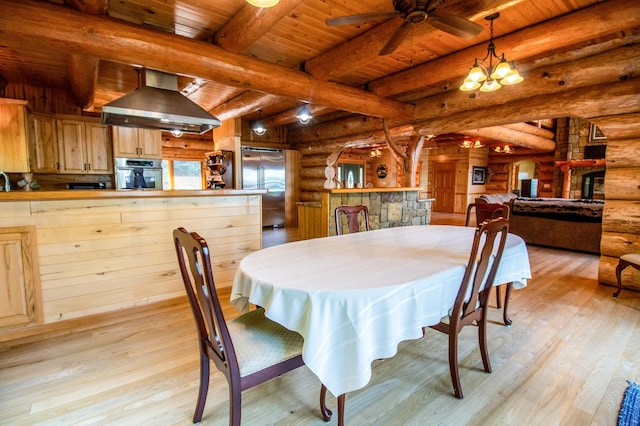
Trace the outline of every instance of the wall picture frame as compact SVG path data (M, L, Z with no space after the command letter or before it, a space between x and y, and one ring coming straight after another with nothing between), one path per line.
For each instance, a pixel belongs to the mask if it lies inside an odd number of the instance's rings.
M484 167L473 166L472 169L472 184L475 185L481 185L485 184L486 174L487 169L488 168Z
M607 138L599 127L592 123L590 124L589 135L589 142L602 142L607 140Z

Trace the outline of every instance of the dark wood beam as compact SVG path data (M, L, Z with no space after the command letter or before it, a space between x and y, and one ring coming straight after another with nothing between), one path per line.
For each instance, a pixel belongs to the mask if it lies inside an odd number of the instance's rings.
M81 12L96 15L105 15L107 11L109 0L64 0L64 3L68 5Z

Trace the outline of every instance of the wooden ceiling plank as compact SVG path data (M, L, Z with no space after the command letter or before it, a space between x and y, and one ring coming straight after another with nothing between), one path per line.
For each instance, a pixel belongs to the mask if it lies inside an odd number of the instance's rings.
M92 110L93 108L96 85L98 79L99 65L100 62L98 58L82 55L70 54L68 59L69 67L69 72L71 92L77 106L85 110Z
M302 0L281 0L276 6L269 8L260 8L247 4L221 29L217 32L215 38L216 44L228 51L235 53L240 53L269 31L278 22L285 16L291 12Z
M377 96L362 90L334 83L317 81L305 73L229 52L207 43L149 29L102 17L88 15L55 5L27 0L19 3L0 3L0 29L4 39L34 37L50 45L52 49L66 50L73 49L79 53L124 63L134 64L171 73L195 76L241 88L256 90L351 112L387 118L400 121L411 121L414 106ZM40 25L45 21L49 25Z
M612 8L608 2L602 2L567 15L538 24L496 39L495 43L500 52L504 52L509 60L516 61L542 54L546 52L604 36L616 32L640 26L640 3L636 0L616 0L616 7ZM462 77L472 64L474 58L481 58L486 54L487 44L482 43L436 60L419 65L405 71L370 82L368 89L382 97L392 97L444 81L458 74Z

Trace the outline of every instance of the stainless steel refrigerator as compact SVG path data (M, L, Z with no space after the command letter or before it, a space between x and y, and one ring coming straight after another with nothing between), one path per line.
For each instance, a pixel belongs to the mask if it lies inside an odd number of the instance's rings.
M242 188L247 189L265 189L269 191L263 195L262 208L262 223L263 227L267 227L271 226L276 227L284 226L285 220L285 152L282 150L278 150L244 147L242 149Z

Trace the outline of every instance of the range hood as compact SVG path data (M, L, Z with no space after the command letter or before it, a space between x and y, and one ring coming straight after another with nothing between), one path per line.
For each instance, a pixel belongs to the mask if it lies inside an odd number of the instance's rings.
M108 125L165 130L201 134L221 125L221 121L193 102L178 91L178 76L152 70L143 70L143 80L142 87L107 104L102 107L102 123Z

